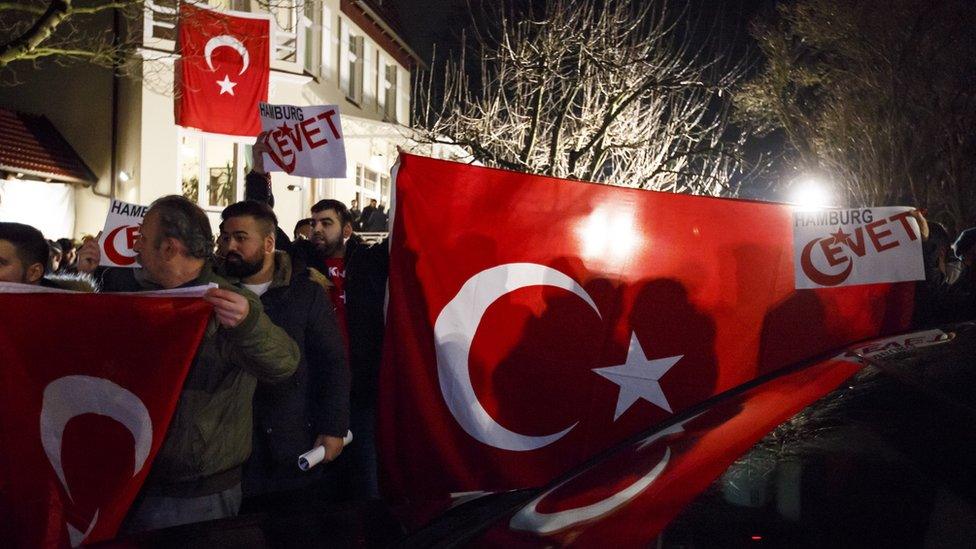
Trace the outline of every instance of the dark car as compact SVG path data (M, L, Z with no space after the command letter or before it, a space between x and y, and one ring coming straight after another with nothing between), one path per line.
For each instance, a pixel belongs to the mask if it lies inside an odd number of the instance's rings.
M968 323L870 341L769 375L719 395L599 455L544 487L491 494L474 494L453 502L435 502L423 509L391 508L379 501L288 515L255 515L152 532L107 545L276 547L280 546L545 547L569 545L585 547L969 547L976 538L976 355L976 324ZM436 508L441 514L418 529L418 518L433 515Z
M941 330L928 330L861 344L838 356L794 367L725 393L604 454L542 488L492 495L452 510L400 543L412 547L490 546L519 547L583 546L588 547L964 547L976 544L976 366L976 325L964 324ZM826 375L842 380L837 388L777 422L774 402L785 408ZM844 379L844 361L853 372Z

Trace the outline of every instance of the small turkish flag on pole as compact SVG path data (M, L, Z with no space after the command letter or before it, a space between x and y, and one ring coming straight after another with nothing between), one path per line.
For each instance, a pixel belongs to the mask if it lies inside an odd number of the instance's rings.
M258 114L258 102L267 101L270 64L270 21L266 18L242 17L200 8L181 2L179 12L178 50L181 56L176 72L175 118L178 125L195 128L208 132L232 135L256 135L262 131Z

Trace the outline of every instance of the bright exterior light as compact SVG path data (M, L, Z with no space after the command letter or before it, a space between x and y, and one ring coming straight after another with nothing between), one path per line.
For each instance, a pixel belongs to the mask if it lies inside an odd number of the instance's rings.
M833 198L826 184L816 178L808 177L799 180L793 185L789 201L800 209L805 210L813 210L831 206L833 202Z
M582 245L581 255L588 260L600 259L614 261L626 260L643 241L643 237L636 231L635 225L634 212L624 208L612 208L601 207L594 211L580 222L576 231Z

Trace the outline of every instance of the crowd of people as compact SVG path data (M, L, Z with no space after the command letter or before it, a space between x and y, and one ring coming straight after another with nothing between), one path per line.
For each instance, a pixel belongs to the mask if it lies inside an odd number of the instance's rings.
M358 201L353 199L348 210L350 215L353 231L357 233L384 233L388 231L388 215L383 204L377 205L377 199L370 199L369 205L361 211L358 208ZM292 236L293 240L310 240L314 224L312 218L305 218L298 221L295 225Z
M372 203L361 212L333 199L319 200L288 237L278 225L269 175L263 170L261 144L254 146L253 169L246 177L245 199L224 209L216 244L207 215L194 203L176 194L155 200L147 210L135 248L141 269L99 268L100 250L94 238L77 248L68 238L54 244L31 226L0 221L0 281L104 292L136 292L216 283L205 295L214 312L183 387L175 415L143 489L124 523L123 532L135 532L236 515L240 510L279 513L331 501L379 498L375 441L376 393L384 328L383 307L389 258L387 244L366 245L355 229L372 230L372 219L386 220L383 208ZM976 228L967 229L953 239L943 225L930 223L916 210L922 237L927 279L917 286L915 324L974 319L976 312ZM303 473L296 465L296 456L320 445L331 465ZM355 441L347 448L343 439L351 430Z
M204 295L214 311L185 382L170 427L141 492L122 526L125 534L232 516L241 512L285 513L329 502L379 498L374 434L376 389L384 327L383 314L388 257L386 244L367 245L354 233L354 215L341 201L327 199L313 205L310 218L296 225L292 241L277 224L269 175L263 171L260 145L254 148L253 169L246 177L245 200L225 208L216 241L204 210L183 196L165 196L150 204L134 247L140 269L99 267L100 250L96 239L90 239L75 251L73 246L54 248L35 227L0 221L0 281L96 292L134 292L217 284ZM326 465L303 471L297 467L297 456L318 446L324 447ZM347 448L344 439L351 430L353 437Z

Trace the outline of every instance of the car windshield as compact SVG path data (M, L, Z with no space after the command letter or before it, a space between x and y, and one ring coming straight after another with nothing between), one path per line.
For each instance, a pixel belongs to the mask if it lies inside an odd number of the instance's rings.
M666 528L657 541L658 547L708 547L759 544L766 546L966 546L976 537L976 479L972 449L976 447L970 413L881 372L871 365L840 387L771 432L734 463ZM972 389L973 374L969 372L967 388ZM958 382L961 371L951 369Z

